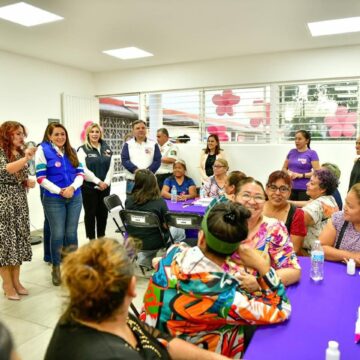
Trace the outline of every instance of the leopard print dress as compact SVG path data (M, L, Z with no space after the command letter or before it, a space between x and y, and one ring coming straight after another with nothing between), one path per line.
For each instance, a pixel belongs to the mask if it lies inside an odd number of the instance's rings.
M9 162L3 150L0 147L0 267L21 265L23 261L31 261L32 255L30 240L30 230L29 213L26 190L22 184L27 177L27 169L24 168L16 174L11 174L6 171L6 166ZM20 154L17 159L21 158Z

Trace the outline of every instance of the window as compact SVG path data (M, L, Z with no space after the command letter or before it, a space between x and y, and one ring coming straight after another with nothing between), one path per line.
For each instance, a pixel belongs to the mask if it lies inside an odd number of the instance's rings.
M144 109L150 130L150 136L155 138L157 129L164 126L169 130L170 136L174 139L185 134L190 136L192 143L204 142L210 133L217 134L223 143L272 143L292 140L296 131L302 129L310 131L314 141L334 140L338 141L354 140L359 132L358 115L359 81L355 79L348 80L304 83L282 84L272 84L242 87L238 86L229 87L174 91L167 91L156 93L144 93L140 95L111 97L121 102L121 110L117 109L117 113L121 112L125 122L139 117L139 98L143 99ZM110 109L103 108L102 98L100 102L103 111Z
M104 134L104 140L107 142L114 154L115 168L113 182L117 182L123 179L123 168L120 157L122 146L127 135L131 134L132 128L132 122L139 117L139 95L131 95L129 96L103 97L100 98L100 125L102 126Z
M192 142L198 142L200 139L199 130L201 126L200 105L200 91L192 91L175 91L159 93L152 93L146 94L146 101L145 99L147 118L151 134L155 135L156 130L161 127L165 127L168 129L170 137L174 139L185 134L189 136Z
M351 140L356 138L358 117L357 115L359 90L358 81L340 81L336 82L278 85L278 123L285 140L293 139L296 130L303 129L310 131L312 135L312 140Z
M209 134L217 134L221 142L251 143L264 143L269 141L270 117L270 87L255 87L253 88L240 88L209 90L205 90L205 132L203 140L205 140Z

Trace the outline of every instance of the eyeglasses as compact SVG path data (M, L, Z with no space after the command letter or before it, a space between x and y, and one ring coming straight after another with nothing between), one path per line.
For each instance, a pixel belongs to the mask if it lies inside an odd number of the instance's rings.
M263 204L266 200L265 198L259 195L251 196L250 194L246 193L240 195L240 199L245 202L249 202L252 198L253 199L255 203L259 204Z
M279 192L283 194L288 192L290 189L288 187L283 185L284 186L277 187L276 185L270 184L272 185L267 185L267 188L273 192L277 192L275 191L279 190Z

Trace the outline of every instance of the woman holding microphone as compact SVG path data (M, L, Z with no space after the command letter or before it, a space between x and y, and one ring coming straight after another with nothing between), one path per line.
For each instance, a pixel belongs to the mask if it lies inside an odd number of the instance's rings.
M32 256L30 240L30 228L29 213L26 190L35 186L35 181L28 179L28 161L32 159L37 148L30 148L23 150L26 133L25 127L17 121L6 121L0 125L0 240L0 272L4 293L8 300L20 300L20 295L28 295L28 291L20 282L20 267L23 261L30 261Z

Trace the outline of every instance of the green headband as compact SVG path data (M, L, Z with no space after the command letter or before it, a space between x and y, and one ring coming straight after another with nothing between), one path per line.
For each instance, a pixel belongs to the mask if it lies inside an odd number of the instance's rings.
M222 240L216 237L212 234L210 232L207 225L207 219L211 211L208 211L204 217L202 221L201 227L204 233L206 241L207 246L214 251L215 251L224 255L229 255L235 252L237 249L239 245L240 241L235 243L229 243Z

